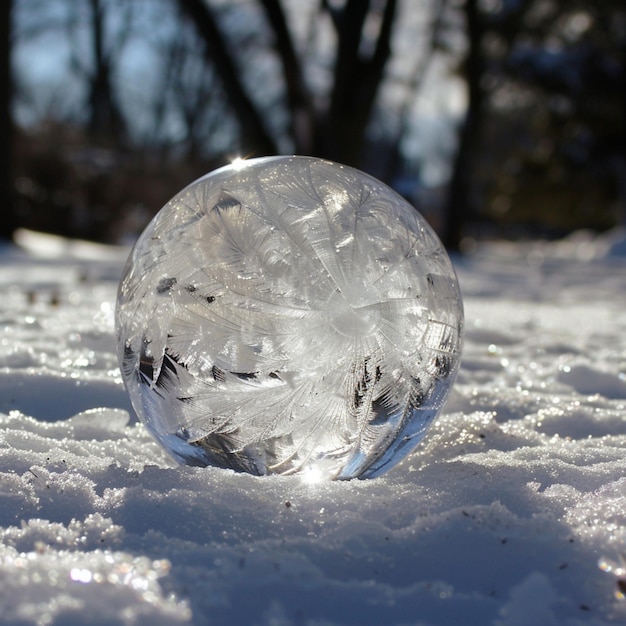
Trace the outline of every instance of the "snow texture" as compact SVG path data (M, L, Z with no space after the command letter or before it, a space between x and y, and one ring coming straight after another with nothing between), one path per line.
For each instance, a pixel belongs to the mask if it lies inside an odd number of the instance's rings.
M455 263L465 301L467 325L464 354L456 385L445 408L415 452L383 477L365 481L316 481L314 476L254 476L225 469L175 466L134 416L117 367L113 315L118 280L127 252L21 233L18 247L0 248L0 622L4 626L182 624L469 626L594 626L623 624L626 620L626 331L626 267L623 231L599 239L583 233L561 243L487 244Z
M175 460L201 466L212 465L262 475L304 473L333 478L375 477L397 464L419 443L444 403L457 372L461 348L463 310L457 279L445 250L428 224L403 198L378 181L352 168L309 157L275 157L250 160L219 169L191 184L168 202L146 229L133 249L120 286L117 311L118 348L121 370L134 407L144 424Z

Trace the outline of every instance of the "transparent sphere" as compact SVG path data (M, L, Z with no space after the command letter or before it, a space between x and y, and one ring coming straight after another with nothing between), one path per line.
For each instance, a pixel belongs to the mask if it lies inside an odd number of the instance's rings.
M442 407L455 377L461 350L463 319L462 301L454 270L439 240L417 211L386 185L354 169L311 157L272 157L239 162L212 172L188 186L164 206L139 238L129 258L119 288L116 316L120 367L135 410L146 427L175 460L192 465L224 467L260 475L301 473L318 478L376 477L393 466L417 445Z

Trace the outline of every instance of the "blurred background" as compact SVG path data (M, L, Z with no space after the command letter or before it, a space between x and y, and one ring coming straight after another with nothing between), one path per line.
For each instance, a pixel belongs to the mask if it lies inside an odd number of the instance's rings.
M407 198L428 218L450 250L464 249L480 238L556 238L578 229L606 230L626 222L626 164L624 126L624 56L626 44L626 4L621 0L23 0L1 0L0 5L0 148L1 238L8 239L20 227L115 244L133 241L154 213L182 187L204 173L237 158L283 153L311 154L355 166L381 178Z

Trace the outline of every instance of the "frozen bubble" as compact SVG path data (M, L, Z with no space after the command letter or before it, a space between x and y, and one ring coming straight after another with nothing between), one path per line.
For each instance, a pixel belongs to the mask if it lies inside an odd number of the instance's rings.
M261 475L312 472L324 478L376 477L396 464L421 440L441 408L456 375L462 342L463 308L457 280L449 258L433 231L415 209L381 182L354 169L309 157L273 157L250 160L216 170L186 187L159 212L136 243L125 268L118 295L116 318L120 367L135 410L149 430L175 460L194 465L213 465Z

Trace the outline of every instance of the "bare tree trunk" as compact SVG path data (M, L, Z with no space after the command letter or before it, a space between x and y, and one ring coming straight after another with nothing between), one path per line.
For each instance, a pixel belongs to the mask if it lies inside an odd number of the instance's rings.
M366 130L390 52L390 41L396 8L396 0L386 0L380 28L374 50L369 58L362 58L363 29L366 19L371 8L369 0L349 0L335 19L337 26L339 43L330 106L326 122L321 130L319 149L325 156L350 165L359 165L362 153Z
M10 239L17 225L15 199L13 180L13 128L11 116L12 83L10 61L12 0L5 0L0 3L0 94L2 94L2 109L0 113L0 201L5 208L4 214L0 220L0 239Z
M89 127L93 136L100 139L117 142L124 136L124 126L123 119L116 101L111 73L111 59L105 50L104 39L104 10L101 0L91 0L91 25L93 46L94 66L93 74L90 78L90 89L89 98L90 112Z
M509 49L518 35L528 13L535 4L532 0L521 0L510 4L504 16L500 16L499 21L490 20L489 16L481 13L479 0L466 0L464 7L468 40L468 50L465 62L465 76L468 92L468 108L459 135L459 142L453 168L453 173L449 188L445 218L443 241L449 250L459 250L465 225L468 219L476 209L476 197L480 192L473 180L473 163L480 149L487 96L484 84L484 78L487 71L486 61L482 47L485 35L489 28L497 28L502 39Z
M241 126L242 147L246 154L250 153L256 156L274 154L278 151L275 141L266 130L262 117L253 102L249 97L240 79L239 72L233 60L213 14L207 3L202 0L179 0L180 6L195 26L205 45L206 55L213 64L224 86L224 90Z
M443 235L443 243L450 250L459 251L465 223L473 208L471 195L472 161L473 154L480 139L485 97L482 81L484 73L484 61L481 50L482 31L477 0L467 0L465 5L468 39L468 50L465 62L465 72L468 91L468 108L462 125L448 194Z

